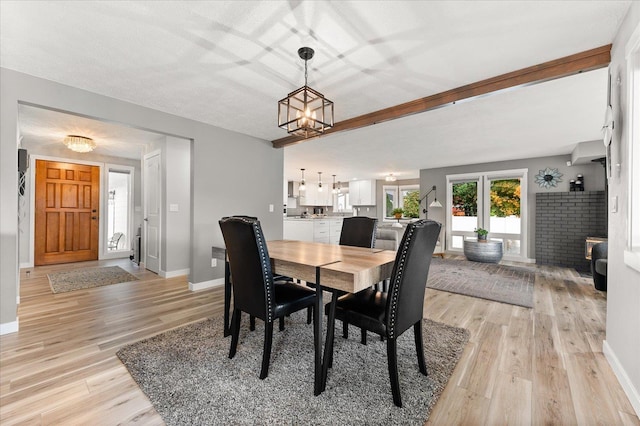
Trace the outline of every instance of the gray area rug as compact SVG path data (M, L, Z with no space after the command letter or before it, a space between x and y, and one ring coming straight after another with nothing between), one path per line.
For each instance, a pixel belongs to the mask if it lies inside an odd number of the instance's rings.
M475 262L462 259L444 259L432 258L427 285L427 287L435 289L531 308L533 307L534 273L527 269L506 265Z
M49 273L48 277L53 293L62 293L77 290L97 287L138 280L135 276L127 272L119 266L113 266L109 267L103 267L87 268L69 271Z
M259 379L264 333L263 323L258 319L255 331L249 332L247 314L243 318L238 349L234 359L227 359L231 337L223 338L221 317L182 327L122 348L117 354L165 422L169 425L284 424L302 425L313 424L411 424L422 425L448 382L469 338L469 331L424 319L423 334L428 376L423 376L418 370L413 331L408 329L398 340L398 363L403 408L395 407L392 399L387 366L386 343L371 334L367 346L359 344L360 334L353 326L348 341L342 338L340 321L336 323L335 353L325 392L317 397L313 395L313 325L306 325L306 312L299 312L286 319L286 329L280 333L275 326L269 375L264 381Z

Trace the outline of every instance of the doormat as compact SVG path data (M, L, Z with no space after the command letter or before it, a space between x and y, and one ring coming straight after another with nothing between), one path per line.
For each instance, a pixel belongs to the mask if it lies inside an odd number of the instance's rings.
M466 260L432 258L427 284L428 288L466 295L530 308L533 308L534 273L526 269L513 266L490 263L483 263Z
M427 420L432 409L448 382L469 338L469 331L429 320L423 319L423 337L428 376L422 375L418 369L413 329L398 337L398 366L403 409L393 404L388 373L386 343L371 337L367 345L360 344L360 332L347 339L341 337L342 324L337 322L333 366L329 371L326 390L318 396L313 395L314 361L313 326L306 324L306 312L298 312L287 318L285 331L274 331L269 373L267 379L259 380L264 338L264 323L257 320L256 331L250 331L246 314L242 322L237 353L233 359L228 358L231 337L223 338L223 319L218 317L176 329L124 347L117 354L168 426L189 425L421 425Z
M63 272L55 272L47 274L53 294L68 292L76 290L98 287L114 284L139 280L135 276L127 272L119 266L111 266L109 267L104 267L86 268Z

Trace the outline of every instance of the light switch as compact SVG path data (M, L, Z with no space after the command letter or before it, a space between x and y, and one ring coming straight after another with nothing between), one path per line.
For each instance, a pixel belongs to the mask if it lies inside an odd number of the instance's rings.
M169 207L169 211L174 212L178 212L179 210L179 205L177 204L170 204Z
M269 212L274 212L274 206L273 204L269 204Z
M610 199L610 212L613 213L617 213L618 209L618 197L616 196L612 196Z

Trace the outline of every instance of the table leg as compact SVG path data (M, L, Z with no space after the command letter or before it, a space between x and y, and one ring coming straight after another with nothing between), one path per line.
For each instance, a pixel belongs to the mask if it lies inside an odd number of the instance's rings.
M334 340L335 324L335 313L338 295L338 291L335 289L331 289L332 297L329 307L327 330L326 340L324 350L322 369L322 384L321 391L324 391L326 387L328 369L332 364Z
M323 292L320 283L320 268L316 267L316 298L314 310L314 347L315 351L314 370L314 395L318 395L323 391L322 380L322 327L323 309L322 296Z
M224 295L224 330L223 334L226 338L230 333L230 325L229 316L231 297L231 292L230 271L229 262L225 260Z

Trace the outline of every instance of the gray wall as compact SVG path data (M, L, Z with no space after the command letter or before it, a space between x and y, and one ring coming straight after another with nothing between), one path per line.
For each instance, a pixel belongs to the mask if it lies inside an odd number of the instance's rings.
M17 162L18 102L25 102L128 125L193 140L191 155L191 210L190 283L202 283L223 277L223 264L211 269L211 246L223 246L223 241L217 221L220 217L231 214L245 214L259 216L267 239L282 238L282 197L283 151L272 148L270 142L140 106L2 68L0 72L0 167L0 297L0 324L9 326L16 321L18 280ZM274 204L274 212L269 213L268 204Z
M609 197L618 197L618 208L616 213L610 212L608 220L608 280L605 354L630 398L638 415L640 415L640 341L640 272L626 265L624 261L624 252L627 240L628 221L630 163L628 157L630 143L625 128L628 115L626 91L628 90L625 54L625 47L632 33L640 24L640 2L632 2L628 13L613 43L611 71L614 83L619 75L622 85L613 84L612 103L614 113L615 129L612 143L614 162L622 164L620 174L609 180ZM637 143L634 147L636 153L639 147ZM635 392L635 400L632 396L631 392Z
M425 189L436 185L439 200L444 206L446 199L446 175L517 169L528 169L528 240L527 249L529 258L535 258L535 194L539 192L569 192L569 180L575 178L578 173L584 176L586 191L604 191L605 183L603 167L598 163L592 163L580 165L567 166L566 162L571 160L571 155L565 155L498 162L432 169L424 169L420 171L420 182L421 192L425 192ZM563 175L558 186L550 189L540 188L535 182L535 174L548 167L557 169ZM430 208L429 213L429 218L441 222L444 229L445 223L445 208ZM429 200L433 201L430 195Z

